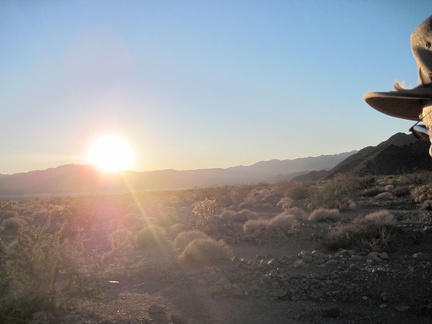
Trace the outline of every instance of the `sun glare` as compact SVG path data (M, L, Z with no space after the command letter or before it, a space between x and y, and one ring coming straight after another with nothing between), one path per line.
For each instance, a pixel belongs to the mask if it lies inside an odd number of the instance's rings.
M131 168L133 164L133 152L130 146L122 137L115 135L105 135L97 138L90 144L89 148L88 157L89 163L93 164L105 172L119 172Z

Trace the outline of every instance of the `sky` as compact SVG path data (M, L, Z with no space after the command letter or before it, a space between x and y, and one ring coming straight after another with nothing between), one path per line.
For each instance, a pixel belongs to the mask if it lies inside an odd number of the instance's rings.
M18 1L0 0L0 175L50 168L65 164L87 164L89 143L102 134L118 134L129 144L134 153L133 171L147 171L168 169L183 170L230 167L274 159L291 159L352 151L378 144L398 132L406 132L413 122L390 117L373 110L363 100L364 94L371 91L391 91L395 80L404 81L408 88L418 84L417 70L409 42L410 33L432 13L431 1L365 0L342 1L286 0L131 1L92 0L78 1Z

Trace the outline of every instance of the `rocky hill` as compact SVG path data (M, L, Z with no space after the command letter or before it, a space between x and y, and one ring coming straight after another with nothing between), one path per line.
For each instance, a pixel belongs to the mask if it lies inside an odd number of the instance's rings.
M365 148L350 156L329 171L313 172L296 177L292 180L298 181L313 180L332 177L339 174L344 174L351 173L359 175L385 175L407 173L424 170L432 171L432 158L428 155L430 143L417 140L414 136L402 133L398 133L376 146L370 146Z

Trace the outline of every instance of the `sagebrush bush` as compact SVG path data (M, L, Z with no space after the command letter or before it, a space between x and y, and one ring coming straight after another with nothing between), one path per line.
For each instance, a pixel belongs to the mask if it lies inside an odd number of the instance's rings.
M187 245L191 242L196 239L206 239L210 237L202 231L195 230L191 230L193 231L185 231L178 234L174 241L174 246L177 250L182 251L184 250Z
M359 216L354 219L352 223L344 225L338 225L328 234L325 240L325 243L328 248L332 250L336 250L340 248L348 249L355 248L364 248L376 251L384 249L390 244L394 237L393 229L391 225L394 224L392 214L386 211L380 211L364 216Z
M291 229L298 223L297 219L295 215L288 213L284 212L277 215L271 219L266 223L267 227L268 230L275 231L286 231Z
M222 241L217 241L211 238L205 238L203 239L196 239L189 243L185 248L181 254L179 258L180 262L189 266L200 266L205 265L212 264L219 261L228 259L230 254L230 250L228 246Z
M308 220L312 222L325 222L330 221L335 222L340 220L341 218L340 214L338 209L318 208L320 209L315 210L309 215Z
M6 211L5 210L2 214L1 212L1 219L5 220L6 219L15 217L15 218L19 217L19 212L15 210L10 210Z
M135 237L135 246L138 248L152 247L160 244L164 241L166 236L166 232L164 228L159 226L148 226L137 233Z

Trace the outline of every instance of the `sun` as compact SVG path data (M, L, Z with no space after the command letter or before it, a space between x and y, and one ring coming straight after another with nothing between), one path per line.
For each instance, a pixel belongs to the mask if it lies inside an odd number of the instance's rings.
M105 172L111 173L123 171L129 169L133 166L134 155L131 147L125 139L120 136L113 134L106 134L98 137L90 143L88 153L88 161Z

